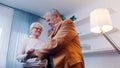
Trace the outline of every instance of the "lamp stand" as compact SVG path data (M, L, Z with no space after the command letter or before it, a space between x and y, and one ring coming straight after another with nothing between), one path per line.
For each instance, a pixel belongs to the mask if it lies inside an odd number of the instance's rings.
M101 32L101 33L107 40L115 49L120 55L120 48L111 38L106 32Z

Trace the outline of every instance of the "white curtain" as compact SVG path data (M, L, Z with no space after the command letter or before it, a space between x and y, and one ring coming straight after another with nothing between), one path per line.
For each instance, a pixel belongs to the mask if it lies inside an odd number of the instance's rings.
M0 5L0 68L6 68L6 62L7 50L9 42L9 39L11 26L13 15L13 9Z
M35 22L39 20L39 16L34 15L30 13L25 12L20 10L11 8L1 5L0 6L0 68L22 68L22 64L18 63L16 60L16 54L20 46L22 40L23 42L24 38L28 37L29 33L29 28L32 22Z

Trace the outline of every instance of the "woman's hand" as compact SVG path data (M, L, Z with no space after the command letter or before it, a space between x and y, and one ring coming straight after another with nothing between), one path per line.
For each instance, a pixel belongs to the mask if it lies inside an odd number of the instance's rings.
M35 53L35 49L31 48L32 49L28 50L27 54L26 59L27 60L31 58L36 58L37 57Z
M29 54L29 55L34 53L35 51L35 49L31 48L32 49L28 50L27 54Z

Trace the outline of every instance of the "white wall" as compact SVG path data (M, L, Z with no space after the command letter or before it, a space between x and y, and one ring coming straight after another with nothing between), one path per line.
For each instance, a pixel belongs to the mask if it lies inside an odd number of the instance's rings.
M113 32L109 34L116 43L120 46L120 22L119 24L120 20L120 0L96 0L96 1L87 5L75 13L72 14L72 15L68 16L69 18L70 16L74 15L80 20L76 22L77 30L80 33L81 41L82 44L87 44L91 46L91 50L108 49L113 49L113 48L103 36L99 35L93 36L90 32L89 19L89 15L91 11L97 8L108 8L110 11L111 17L113 22L113 26L114 26L119 29L119 31ZM86 68L120 68L120 55L115 52L104 52L104 51L101 53L88 53L84 55L85 60ZM84 39L82 38L87 37ZM93 37L90 37L91 36Z
M100 54L99 52L99 54L95 54L85 55L85 60L86 68L120 68L120 55L114 52L112 53L104 53Z

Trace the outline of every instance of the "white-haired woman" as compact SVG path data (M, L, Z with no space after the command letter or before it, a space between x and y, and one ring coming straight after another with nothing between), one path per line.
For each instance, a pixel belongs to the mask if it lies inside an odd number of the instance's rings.
M43 48L45 45L44 46L45 42L40 40L39 38L43 30L43 26L38 22L35 22L31 24L30 29L31 34L30 37L29 37L24 40L22 45L20 46L22 46L19 50L17 54L17 60L20 62L24 62L25 64L24 63L24 68L38 68L44 66L42 67L47 66L47 59L43 60L36 60L37 57L38 56L33 53L38 49Z

